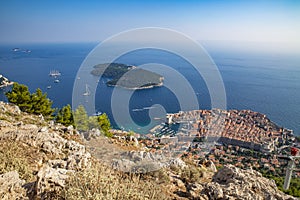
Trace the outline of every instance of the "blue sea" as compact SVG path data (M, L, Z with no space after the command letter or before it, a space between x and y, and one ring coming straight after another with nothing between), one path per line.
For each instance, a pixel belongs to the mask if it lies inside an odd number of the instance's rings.
M227 101L227 109L249 109L266 114L270 119L279 125L294 130L295 135L300 135L300 58L294 55L286 53L257 52L244 50L240 51L212 46L205 48L218 68L224 83ZM32 93L37 88L41 88L53 102L53 107L61 107L67 104L72 104L73 81L80 78L76 74L82 63L91 50L96 47L97 43L69 43L67 44L38 44L0 45L0 73L11 80L27 85ZM107 113L112 123L116 127L146 133L150 128L164 120L162 114L181 111L180 103L175 92L166 87L160 87L144 90L129 91L119 88L107 87L103 78L98 81L96 77L89 76L98 82L95 98L95 110ZM188 80L196 95L200 109L211 109L211 99L205 81L187 61L174 54L160 50L150 49L144 49L137 51L131 52L118 58L115 62L123 63L136 66L149 63L160 63L171 67ZM111 99L114 90L119 90L119 95L122 91L125 95L132 93L129 102L117 106L128 106L133 123L116 124L112 110ZM48 75L51 70L56 70L60 71L59 83L55 83L53 78ZM0 89L0 100L5 100L4 89ZM161 111L153 115L149 115L157 108ZM174 84L174 89L182 86ZM19 47L17 51L12 50ZM52 88L47 89L48 85Z

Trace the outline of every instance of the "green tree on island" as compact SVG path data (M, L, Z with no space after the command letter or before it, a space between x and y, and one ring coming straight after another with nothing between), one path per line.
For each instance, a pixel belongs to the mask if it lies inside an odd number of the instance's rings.
M65 106L59 110L57 114L55 119L57 123L60 123L66 126L73 125L74 125L74 119L73 114L71 108L71 107L69 104Z

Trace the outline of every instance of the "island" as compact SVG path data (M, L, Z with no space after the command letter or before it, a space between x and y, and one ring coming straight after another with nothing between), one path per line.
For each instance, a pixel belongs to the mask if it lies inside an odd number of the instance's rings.
M7 78L0 74L0 88L5 87L6 87L13 84L14 82L11 81L7 79Z
M107 83L106 81L107 86L116 86L121 87L127 89L147 89L155 87L159 87L163 85L163 83L164 77L154 72L149 71L135 66L123 64L121 63L106 63L102 64L99 64L93 67L94 68L91 72L92 75L97 76L101 76L108 79Z

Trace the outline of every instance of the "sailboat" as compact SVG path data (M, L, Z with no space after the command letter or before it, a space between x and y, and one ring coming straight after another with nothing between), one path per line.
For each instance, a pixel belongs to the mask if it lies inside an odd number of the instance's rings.
M86 83L86 89L84 93L83 92L83 96L90 96L90 91L88 85Z

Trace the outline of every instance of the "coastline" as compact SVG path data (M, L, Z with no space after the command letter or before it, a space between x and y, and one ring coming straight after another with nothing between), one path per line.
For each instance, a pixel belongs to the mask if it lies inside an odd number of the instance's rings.
M129 90L136 90L151 89L156 87L160 87L163 86L163 82L161 82L161 83L153 85L140 87L128 87L120 85L107 84L108 87L117 87Z

